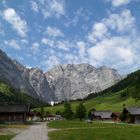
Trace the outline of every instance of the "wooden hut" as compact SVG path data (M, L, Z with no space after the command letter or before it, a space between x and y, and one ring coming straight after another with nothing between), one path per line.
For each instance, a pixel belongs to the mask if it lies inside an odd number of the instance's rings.
M5 105L0 105L0 123L22 123L26 121L26 116L28 112L29 114L30 109L30 105L24 104L3 104Z
M93 118L92 116L93 120L102 120L102 121L106 120L111 121L112 119L111 114L112 116L112 111L105 110L103 111L94 111L92 112Z
M129 123L133 123L140 124L140 107L130 107L128 108L124 108L122 113L125 117L125 121Z

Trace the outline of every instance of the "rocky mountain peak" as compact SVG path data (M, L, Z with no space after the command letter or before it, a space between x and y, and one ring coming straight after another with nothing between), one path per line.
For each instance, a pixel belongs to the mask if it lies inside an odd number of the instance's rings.
M121 80L121 77L115 69L109 68L105 66L100 67L96 68L89 64L65 64L56 66L50 70L45 73L40 69L36 67L37 68L31 68L29 69L15 60L11 60L4 52L0 50L0 79L1 81L5 81L9 83L14 87L21 90L23 92L25 92L30 95L46 102L48 102L52 100L57 101L71 100L82 99L89 95L91 93L96 93L107 88L111 86L120 80Z
M121 79L121 77L115 69L109 68L105 66L97 68L94 67L88 64L62 64L64 65L60 65L56 66L47 72L45 74L49 83L51 88L53 89L55 96L58 101L63 100L75 100L81 98L81 99L87 96L91 93L95 93L105 89L111 86L117 82Z

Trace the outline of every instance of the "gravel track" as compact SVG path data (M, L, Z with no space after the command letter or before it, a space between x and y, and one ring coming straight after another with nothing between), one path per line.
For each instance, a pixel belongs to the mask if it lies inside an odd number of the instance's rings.
M47 128L46 123L42 122L44 123L38 123L31 126L27 129L20 133L21 134L15 135L17 136L12 139L13 140L49 140L48 135L47 136L48 132Z

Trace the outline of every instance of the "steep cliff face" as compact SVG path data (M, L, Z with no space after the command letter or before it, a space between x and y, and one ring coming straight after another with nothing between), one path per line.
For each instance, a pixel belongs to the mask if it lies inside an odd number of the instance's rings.
M37 68L29 69L24 66L15 60L11 60L4 52L0 50L0 81L5 81L15 88L18 89L19 89L23 92L25 92L31 96L38 98L41 100L46 102L52 99L53 94L51 89L50 88L45 76L42 71Z
M53 100L53 92L50 88L47 80L44 73L43 72L43 71L38 68L33 68L29 70L29 77L28 75L29 81L32 87L34 87L35 90L38 95L39 96L40 96L42 100L47 101Z
M72 100L81 99L87 96L91 93L96 92L98 92L107 88L111 86L120 80L121 80L121 77L115 69L108 68L104 66L99 68L96 68L88 64L68 64L64 65L61 65L57 66L50 70L51 71L46 72L46 76L51 88L54 92L55 96L55 99L59 101L64 100Z

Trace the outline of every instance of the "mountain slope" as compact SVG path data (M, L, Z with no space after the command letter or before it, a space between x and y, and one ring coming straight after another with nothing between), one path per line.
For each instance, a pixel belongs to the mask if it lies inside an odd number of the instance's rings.
M84 98L93 92L99 92L113 85L122 79L121 78L121 77L115 69L108 68L104 66L102 67L96 68L88 64L67 64L63 65L60 65L53 68L50 71L46 72L46 76L49 82L50 86L54 92L55 96L55 99L59 101L66 100L71 100L82 99Z
M43 72L37 68L29 69L24 66L18 62L14 60L11 60L4 52L0 50L0 81L3 81L7 83L13 87L13 88L18 89L22 92L26 93L31 96L39 99L43 101L47 102L50 100L53 93L52 92L47 81Z
M18 89L22 92L26 93L31 96L39 99L44 102L55 101L61 102L62 101L67 100L71 100L82 99L88 96L89 94L99 92L113 85L117 82L121 80L121 77L115 69L108 68L104 66L99 68L96 68L88 64L70 64L60 65L55 67L49 71L45 73L43 73L43 71L38 68L33 68L29 69L24 66L15 60L10 59L4 52L0 50L0 81L4 81L13 87L13 88Z

